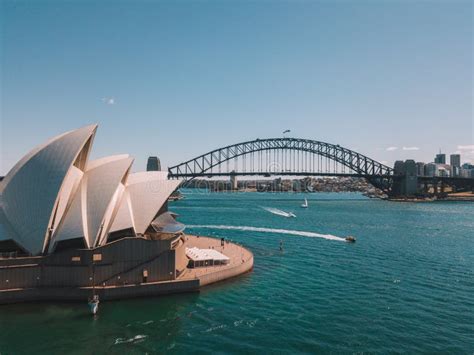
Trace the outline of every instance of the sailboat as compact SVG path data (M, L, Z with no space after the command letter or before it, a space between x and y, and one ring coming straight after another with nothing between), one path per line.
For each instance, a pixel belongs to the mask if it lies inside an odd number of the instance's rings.
M303 204L300 206L303 208L308 208L308 202L306 198L305 199L305 200Z

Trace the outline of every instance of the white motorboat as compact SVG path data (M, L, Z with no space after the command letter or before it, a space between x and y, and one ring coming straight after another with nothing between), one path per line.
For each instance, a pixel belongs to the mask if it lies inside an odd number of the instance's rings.
M269 212L273 214L285 217L296 217L296 215L295 214L291 212L287 212L279 209L266 207L264 207L262 208Z

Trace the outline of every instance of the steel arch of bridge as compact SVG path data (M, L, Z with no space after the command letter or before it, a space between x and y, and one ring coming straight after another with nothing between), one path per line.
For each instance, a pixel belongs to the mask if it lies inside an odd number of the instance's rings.
M387 181L393 174L393 169L364 155L338 145L308 139L286 138L270 138L266 139L258 139L231 145L211 151L175 166L169 168L169 176L172 178L193 178L199 176L206 176L211 169L230 160L255 152L273 150L301 151L318 155L327 158L352 170L355 174L345 174L349 176L357 176L366 177L372 184L385 190L388 185ZM277 175L280 172L270 171L266 174Z

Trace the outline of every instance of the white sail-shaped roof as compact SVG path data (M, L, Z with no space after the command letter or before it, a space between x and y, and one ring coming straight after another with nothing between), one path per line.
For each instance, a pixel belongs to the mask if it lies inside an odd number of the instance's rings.
M83 211L83 205L82 201L86 192L85 187L81 184L75 194L71 204L65 216L53 238L53 245L49 246L54 249L54 244L60 241L79 238L84 238L84 231L86 228L86 222L84 218L82 218L86 215L85 208Z
M180 180L167 180L167 173L159 172L138 172L140 173L131 174L127 184L127 188L129 192L131 207L133 214L134 227L137 234L144 234L146 230L153 220L160 209L166 202L170 195L180 184Z
M32 254L38 254L44 251L48 242L49 228L53 228L61 218L61 214L67 209L61 204L64 199L69 201L74 185L74 180L62 191L64 181L74 163L78 169L82 170L87 159L93 137L96 131L97 125L90 125L58 136L32 150L13 167L2 182L1 190L2 206L5 217L8 221L11 238Z
M103 226L109 223L104 219L108 208L113 209L115 206L111 204L112 199L120 184L124 179L125 175L129 170L132 163L133 159L127 155L108 157L91 163L86 173L87 185L87 230L88 246L95 246L98 240L99 234L104 230Z
M149 172L142 172L130 174L127 182L125 195L111 229L111 232L133 227L136 234L144 234L160 209L166 202L170 195L180 184L180 180L167 180L167 172Z
M21 249L33 255L54 251L59 242L83 237L85 247L90 248L105 244L109 233L130 228L137 234L144 234L170 195L179 186L180 180L167 180L167 172L154 171L129 174L133 159L127 155L112 156L88 162L88 158L97 126L91 125L58 136L32 150L15 165L0 184L0 240L13 240ZM65 246L77 245L73 242Z
M81 182L81 187L77 191L70 209L67 213L54 238L55 243L61 241L81 237L85 237L85 245L90 248L97 245L99 240L107 231L123 191L123 183L134 159L126 155L117 155L103 158L91 162L87 165L87 169Z
M112 232L124 230L130 228L134 228L133 223L133 213L131 207L130 199L128 190L125 188L120 204L114 219L111 227L109 231Z
M84 171L78 168L73 165L69 170L65 178L59 195L57 207L55 215L54 224L52 224L52 229L56 230L58 226L64 217L67 210L71 204L75 195L75 194L81 183L81 181L84 175Z
M96 245L99 246L103 245L107 242L107 238L111 227L116 217L122 199L125 191L125 186L121 183L118 187L113 197L109 207L104 217L103 227L102 227L98 236L96 239Z

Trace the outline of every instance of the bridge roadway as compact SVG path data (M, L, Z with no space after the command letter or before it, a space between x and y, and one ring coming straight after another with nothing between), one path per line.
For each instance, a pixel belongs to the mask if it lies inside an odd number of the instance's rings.
M209 178L223 176L227 177L232 176L261 176L265 177L278 176L314 176L337 177L349 177L370 178L374 176L369 174L347 173L336 173L314 172L298 172L284 171L282 172L219 172L205 173L207 172L199 173L178 173L180 174L169 173L169 178L186 178L207 177ZM393 175L377 175L377 177L386 178L393 178Z
M219 172L205 173L207 172L199 173L181 173L177 174L169 172L169 178L188 178L205 177L210 178L215 177L246 176L261 176L265 177L286 176L300 176L309 177L313 176L332 177L353 177L369 179L375 177L371 174L347 173L338 173L316 172L308 171L310 172L299 172L283 171L281 172ZM463 183L474 184L474 178L441 176L417 176L418 182L423 182L430 183L435 181L449 183ZM390 179L396 179L404 177L401 176L385 174L383 175L374 175L376 177Z

